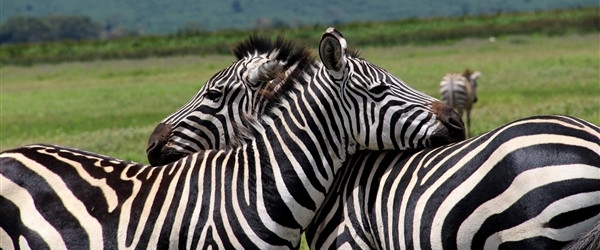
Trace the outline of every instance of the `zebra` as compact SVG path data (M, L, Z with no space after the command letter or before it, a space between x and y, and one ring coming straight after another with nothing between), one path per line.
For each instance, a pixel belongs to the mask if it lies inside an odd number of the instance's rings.
M346 248L361 249L559 249L588 231L579 245L599 246L600 242L592 242L600 237L600 127L580 119L564 116L537 116L514 121L485 134L450 145L413 152L359 152L351 157L338 174L327 197L306 232L306 239L312 249Z
M441 100L456 111L462 117L465 110L466 112L467 136L471 138L471 123L470 114L472 106L477 100L476 87L477 89L477 79L482 76L480 71L471 72L468 68L462 73L450 73L445 75L440 83L440 88Z
M336 173L347 158L359 150L407 149L422 144L448 143L464 139L464 130L461 123L447 123L460 121L457 115L433 98L413 90L392 75L365 60L347 53L345 40L339 31L329 28L322 36L318 51L323 63L312 60L305 64L299 64L284 80L268 110L256 119L247 121L249 125L243 144L232 149L200 151L163 166L147 166L76 149L42 144L25 146L0 153L0 205L3 209L0 222L0 245L2 249L25 248L145 248L149 247L166 248L298 248L300 237L323 200ZM255 86L232 79L226 83L215 78L202 94L204 102L216 107L238 88L248 91ZM266 68L251 60L243 60L222 71L235 71L239 79L266 84L262 79Z
M600 128L580 119L564 116L542 116L527 118L510 123L486 134L456 144L415 152L359 152L345 162L317 215L305 233L312 249L335 248L439 249L489 248L552 249L561 247L587 230L596 221L596 228L583 237L591 245L600 235ZM185 120L195 121L212 120L211 116L219 116L222 124L228 124L227 119L234 120L248 108L243 105L266 106L268 101L254 99L241 105L235 102L229 103L227 109L204 112L197 106L188 106L185 112L177 111L178 123L165 123L173 120L168 117L157 127L166 126L192 137L195 141L212 140L194 132L202 130L197 124L189 125ZM536 182L525 183L538 173L560 179L541 179ZM513 233L524 228L529 228L529 234L523 236ZM510 192L522 192L520 199L511 199ZM520 211L516 206L529 207L530 215ZM543 215L547 217L542 224L532 224ZM527 198L537 194L548 197L535 200ZM172 134L170 140L177 141L176 134ZM520 190L518 184L530 184ZM502 203L505 210L493 206ZM244 95L230 99L244 100Z

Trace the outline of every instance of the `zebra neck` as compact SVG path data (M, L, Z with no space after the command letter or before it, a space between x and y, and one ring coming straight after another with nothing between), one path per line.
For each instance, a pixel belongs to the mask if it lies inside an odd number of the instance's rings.
M339 149L333 144L324 139L312 140L316 136L308 130L295 130L297 132L281 133L285 130L280 120L273 123L271 129L266 129L262 135L256 139L245 148L244 153L248 159L248 164L254 164L253 169L257 172L252 178L260 188L256 193L271 194L262 197L268 213L274 216L273 220L286 227L294 228L300 231L307 227L322 203L333 181L334 177L346 158L346 154L338 154Z

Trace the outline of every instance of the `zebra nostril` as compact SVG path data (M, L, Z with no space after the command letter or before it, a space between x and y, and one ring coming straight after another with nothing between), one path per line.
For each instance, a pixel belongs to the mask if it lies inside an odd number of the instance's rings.
M459 114L449 107L443 103L438 101L432 104L432 110L438 116L439 121L445 126L436 132L432 139L432 145L437 146L442 145L466 139L464 124Z
M157 151L156 149L158 145L158 143L156 142L149 142L149 143L146 149L146 153L149 154L153 153Z

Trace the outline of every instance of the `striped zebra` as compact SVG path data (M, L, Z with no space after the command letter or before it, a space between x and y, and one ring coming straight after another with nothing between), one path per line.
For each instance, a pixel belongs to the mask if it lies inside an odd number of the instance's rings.
M477 86L477 79L481 76L481 72L478 71L472 72L467 68L463 73L450 73L445 75L440 83L440 88L441 100L456 111L462 118L465 110L466 112L467 136L471 138L471 123L470 114L472 106L477 100L476 90Z
M425 144L445 143L465 138L462 126L447 121L457 121L457 116L434 99L413 90L379 67L346 53L346 42L339 32L330 28L323 35L319 47L323 65L311 60L305 64L300 64L280 83L267 81L262 83L283 84L264 115L243 122L250 124L244 141L240 146L224 150L199 151L165 166L146 166L80 150L48 145L32 145L0 152L0 208L0 245L2 249L25 248L54 248L58 249L85 248L227 248L298 248L302 231L306 228L320 205L343 162L359 149L398 149ZM201 95L208 105L216 107L239 88L250 92L255 86L246 83L260 82L266 69L251 59L233 63L235 74L227 82L211 79Z
M513 122L488 133L453 145L415 152L360 152L345 162L317 215L306 232L312 249L334 248L433 249L558 249L586 231L596 222L596 227L583 236L583 243L574 242L575 249L596 249L592 247L576 248L581 245L599 243L600 229L600 128L577 118L562 116L529 117ZM265 106L267 99L254 99L241 105L235 102L229 103L226 109L203 112L199 106L188 106L185 112L180 110L163 121L159 126L165 126L194 138L193 141L212 140L193 131L207 130L185 121L215 120L212 116L218 116L222 125L244 113L244 105ZM246 93L240 93L240 97L229 97L233 100L244 100ZM175 134L171 134L166 140L178 141ZM224 127L212 133L220 134Z
M580 249L600 249L600 242L593 240L600 238L600 156L600 127L576 118L563 116L543 116L523 119L505 125L483 135L450 145L410 153L386 152L360 152L344 163L325 201L306 232L307 240L312 249L347 248L358 249L559 249L589 230L583 241L596 247Z

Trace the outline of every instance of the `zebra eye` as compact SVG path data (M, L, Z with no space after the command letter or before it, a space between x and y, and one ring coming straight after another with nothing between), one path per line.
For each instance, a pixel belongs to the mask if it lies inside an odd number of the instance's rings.
M209 89L204 95L206 98L214 102L218 102L222 95L220 91L212 89Z
M384 83L380 83L380 84L373 86L369 88L369 92L373 94L380 94L389 89L389 86Z

